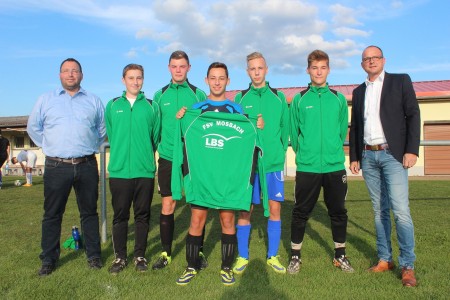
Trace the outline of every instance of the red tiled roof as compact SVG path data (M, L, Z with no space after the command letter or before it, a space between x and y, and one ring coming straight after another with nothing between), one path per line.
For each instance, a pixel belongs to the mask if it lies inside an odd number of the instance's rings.
M413 82L413 84L417 98L427 99L440 98L450 98L450 80L438 80L436 81L425 81ZM21 128L27 124L28 116L13 116L9 117L0 117L0 128ZM352 84L348 85L331 85L330 88L334 89L344 94L347 100L351 100L353 88L354 89L360 84ZM305 89L306 86L301 87L277 88L284 92L289 103L290 103L295 94ZM228 99L234 99L235 95L240 91L237 90L227 91L226 95Z
M438 81L427 81L413 82L413 85L416 92L416 96L419 98L426 97L441 97L443 96L450 97L450 80L442 80ZM334 89L344 94L347 100L351 100L353 90L360 84L351 84L349 85L331 85L330 88ZM305 89L306 85L301 87L277 88L285 93L288 103L290 103L295 94ZM228 91L226 95L228 99L234 99L234 96L240 91L236 90L231 90L233 91Z

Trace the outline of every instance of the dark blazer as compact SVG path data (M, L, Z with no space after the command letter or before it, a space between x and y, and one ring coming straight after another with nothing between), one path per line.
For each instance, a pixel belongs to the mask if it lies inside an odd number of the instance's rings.
M380 117L384 133L392 155L401 163L403 162L403 156L406 152L418 155L420 142L420 112L414 89L409 75L405 74L390 74L385 72L380 102ZM365 82L353 90L352 105L351 122L349 138L350 150L350 161L361 161L364 144L364 107L366 86Z

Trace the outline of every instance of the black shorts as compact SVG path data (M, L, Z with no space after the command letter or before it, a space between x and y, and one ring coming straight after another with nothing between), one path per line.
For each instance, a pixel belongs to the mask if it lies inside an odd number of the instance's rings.
M190 207L193 209L204 210L208 210L209 208L207 207L194 204L190 204Z
M170 161L160 157L158 160L158 184L160 193L162 197L167 197L172 196L171 187L172 162L173 161Z

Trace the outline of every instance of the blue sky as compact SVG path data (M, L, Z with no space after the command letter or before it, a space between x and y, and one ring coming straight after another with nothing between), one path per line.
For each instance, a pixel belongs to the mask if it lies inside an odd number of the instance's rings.
M325 50L330 56L331 70L328 80L330 84L353 84L363 82L365 74L360 66L361 52L367 45L376 44L384 50L387 72L405 72L410 74L413 81L450 80L450 19L448 15L450 5L447 1L415 0L390 0L368 1L364 0L316 1L290 0L212 0L208 1L192 0L127 0L79 0L75 1L47 0L0 0L0 91L1 97L0 116L16 116L29 114L38 96L59 86L59 65L66 57L74 57L82 63L84 76L82 86L101 97L104 103L122 93L121 72L127 63L139 63L145 67L144 91L149 98L170 80L167 64L170 53L178 49L185 50L190 56L192 68L189 74L190 82L207 91L204 79L207 67L212 61L223 61L229 66L231 82L228 90L246 89L249 81L245 71L247 54L258 50L265 55L269 65L268 80L273 87L287 87L304 86L310 81L305 70L307 54L315 49Z

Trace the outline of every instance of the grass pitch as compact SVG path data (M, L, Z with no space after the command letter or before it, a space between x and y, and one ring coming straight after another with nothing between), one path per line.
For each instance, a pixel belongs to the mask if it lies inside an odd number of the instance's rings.
M279 275L270 270L266 264L266 220L262 215L262 210L258 207L254 211L250 249L250 264L244 274L237 276L236 284L230 287L222 286L219 275L220 261L220 224L217 211L210 211L207 222L205 242L205 252L209 261L209 267L198 274L191 284L181 287L174 284L185 268L185 239L190 217L190 208L181 201L176 210L175 240L173 246L172 264L166 270L137 273L131 264L118 276L110 276L108 268L113 259L113 253L110 235L112 212L108 193L108 242L102 245L102 257L105 267L98 271L88 269L84 252L62 249L58 269L46 278L38 278L42 214L43 210L43 188L42 177L34 176L34 187L15 187L14 180L23 178L6 176L0 194L0 299L213 299L362 299L448 299L450 292L449 226L450 186L449 181L423 180L410 180L411 200L410 204L415 227L417 263L416 270L419 286L415 288L404 288L401 284L399 270L380 274L370 274L365 270L376 261L375 236L371 204L363 180L350 180L347 205L349 215L347 253L356 272L352 274L345 274L331 265L334 252L328 217L323 200L319 201L308 224L302 252L303 266L297 275ZM290 246L290 214L293 204L293 181L289 179L286 183L286 200L282 208L282 238L279 253L282 262L287 265ZM160 252L159 230L160 196L155 194L152 206L151 226L146 257L151 265ZM67 205L62 228L61 244L71 235L71 227L80 223L73 192ZM133 220L130 220L128 252L131 262L134 237ZM394 233L394 258L398 257L398 248Z

